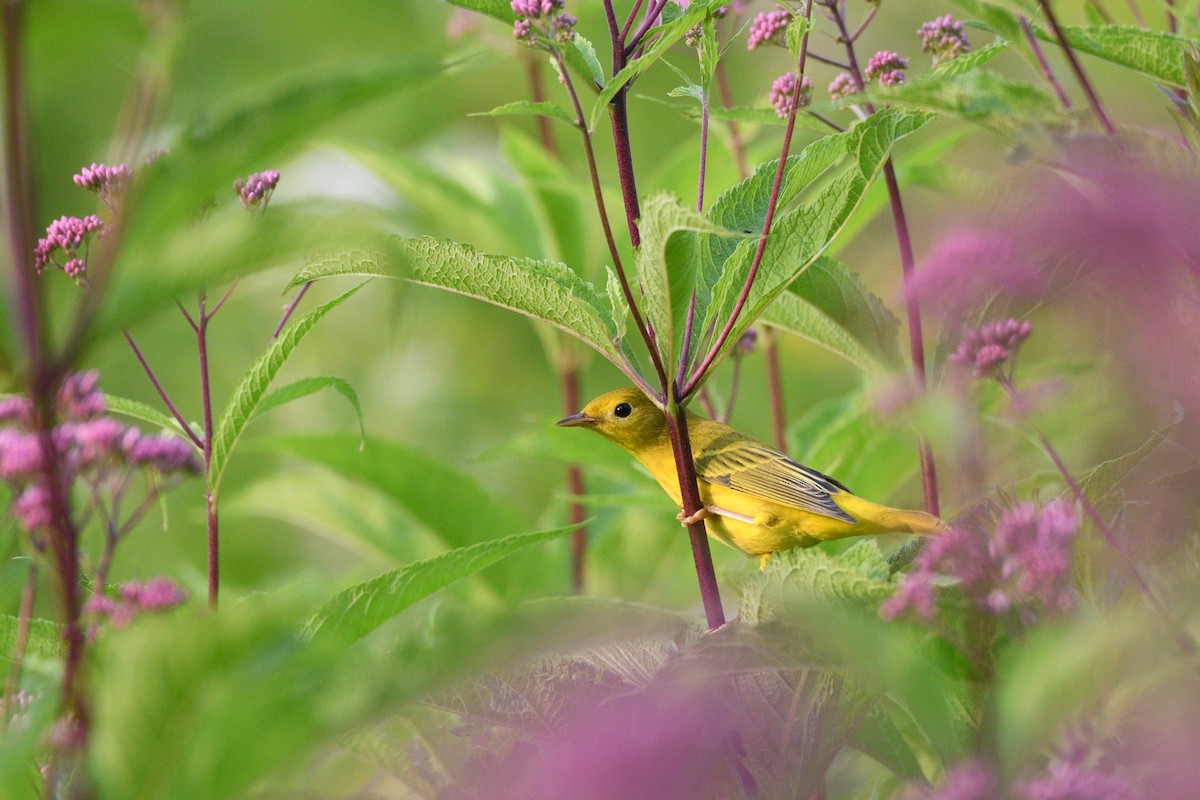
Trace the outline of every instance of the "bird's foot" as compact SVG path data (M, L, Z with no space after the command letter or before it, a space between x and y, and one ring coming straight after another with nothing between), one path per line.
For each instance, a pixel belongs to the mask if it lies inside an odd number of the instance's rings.
M686 527L713 516L714 512L707 506L703 506L693 514L687 516L682 509L675 517L680 521L682 526Z
M773 553L764 553L759 556L759 572L765 571L767 563L772 557Z

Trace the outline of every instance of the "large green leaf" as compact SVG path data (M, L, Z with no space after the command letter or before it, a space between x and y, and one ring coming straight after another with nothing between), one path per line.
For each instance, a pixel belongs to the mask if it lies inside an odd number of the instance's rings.
M1155 79L1180 88L1186 85L1182 62L1186 47L1191 40L1181 36L1130 25L1105 25L1071 26L1063 26L1064 35L1072 48L1134 70ZM1051 32L1039 28L1035 31L1039 37L1048 41L1056 41Z
M470 116L537 116L561 121L574 127L575 118L553 102L514 101L494 108L486 112L476 112Z
M777 218L743 310L722 350L722 354L727 353L768 304L820 256L851 215L884 162L892 145L898 140L914 132L931 119L931 115L886 108L852 128L845 143L847 163L808 200L795 209ZM713 290L713 301L701 331L717 330L731 314L753 263L755 241L740 243L725 263L721 276Z
M339 592L325 604L306 625L306 632L313 637L333 634L341 641L357 640L419 601L439 590L490 565L527 546L561 536L573 530L577 525L552 530L512 535L452 550L436 557L393 570Z
M56 658L64 654L64 645L62 639L62 626L45 619L34 618L29 620L28 635L26 646L26 654ZM14 652L20 625L19 617L0 613L0 652L6 653L6 660Z
M487 15L512 25L516 18L510 3L505 0L445 0L448 4Z
M844 265L823 255L768 306L763 315L764 321L815 343L843 357L867 371L878 371L897 367L901 360L898 342L899 321L876 295L867 290L856 274Z
M597 292L593 286L563 264L546 261L484 254L463 243L429 238L411 239L399 240L409 266L409 276L412 281L483 300L546 322L580 339L608 359L635 382L646 383L625 360L617 344L617 326L611 315L611 303Z
M359 290L360 284L310 312L290 326L269 346L267 350L243 376L222 413L214 431L208 483L213 496L218 495L222 477L232 450L263 399L273 379L304 336L330 311Z
M352 405L361 433L365 438L365 430L362 411L357 393L352 385L344 379L336 376L314 376L298 380L263 397L252 415L252 419L261 415L272 409L315 393L324 389L331 389L344 397Z

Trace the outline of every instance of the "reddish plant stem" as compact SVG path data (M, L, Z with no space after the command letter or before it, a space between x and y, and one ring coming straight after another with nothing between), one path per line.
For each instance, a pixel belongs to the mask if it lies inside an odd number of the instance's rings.
M819 62L836 67L845 71L849 71L849 65L831 58L820 55L814 52L809 52L809 57Z
M906 310L909 326L910 353L914 374L923 390L927 387L922 327L919 304L912 287L915 276L915 263L909 230L893 162L890 156L884 162L883 170L901 263ZM925 439L918 438L918 451L921 470L925 511L936 516L941 515L937 484L936 465L931 447ZM856 56L854 39L861 30L852 35L848 32L843 14L834 2L828 6L840 34L839 40L844 46L852 77L859 91L865 90L865 81ZM875 113L873 105L868 103L863 105L869 115Z
M777 338L773 329L764 327L763 332L766 370L773 434L776 447L780 452L786 454L787 448L784 401L779 364Z
M585 115L573 82L560 57L555 53L554 62L561 80L566 88L576 116L575 124L581 135L598 214L610 256L633 320L646 345L661 386L667 386L665 369L652 336L635 300L612 230L607 213L590 133L586 126ZM647 395L661 401L665 398L632 369L627 374Z
M161 385L152 369L131 336L127 331L121 330L136 357L160 398L168 410L179 424L184 432L198 449L203 449L203 441L193 432L181 413L171 400Z
M797 78L793 91L791 106L767 210L750 269L730 315L701 362L695 369L687 382L678 392L678 402L684 402L697 388L728 339L748 299L750 291L762 261L777 207L778 200L794 130L801 86L804 74L809 38L807 32L803 38L797 63ZM805 17L810 20L813 0L808 0Z
M78 531L71 516L68 493L63 481L52 433L55 422L55 398L63 373L46 353L40 287L31 265L34 242L34 198L24 86L22 30L24 3L11 0L0 5L4 67L4 150L7 232L14 279L16 314L28 362L27 391L35 410L34 422L51 509L51 522L46 535L57 573L64 626L62 635L66 646L61 683L62 712L71 719L75 733L62 756L70 758L85 745L89 730L89 710L80 678L85 642L79 619L78 568Z
M1037 40L1030 27L1028 20L1024 15L1019 15L1019 22L1028 44L1038 63L1040 71L1055 93L1064 109L1072 109L1071 101L1052 70Z
M581 526L572 532L571 547L571 581L573 593L579 594L583 592L585 586L586 564L587 530ZM585 518L586 511L579 499L585 492L583 472L578 464L572 463L567 466L566 473L568 492L571 498L568 511L570 525L581 525ZM579 369L573 365L567 365L560 370L560 378L563 406L568 415L577 413L581 407L579 384Z
M628 13L626 20L619 33L618 39L623 42L627 40L628 35L631 28L641 7L644 0L636 0Z
M680 483L684 514L692 515L703 507L698 489L690 440L684 407L671 402L665 412L668 433L676 458L677 476ZM709 630L714 630L725 624L725 619L705 526L702 520L687 526L704 609Z
M206 296L202 290L199 295L196 322L196 337L200 377L204 432L202 452L205 471L206 486L205 491L207 534L208 601L209 609L216 610L218 606L219 590L219 531L216 498L213 491L211 468L214 430L208 357L207 326L213 315L205 310Z
M641 46L644 36L655 23L669 0L652 0L651 6L649 7L641 25L624 46L624 53L626 58L630 57ZM622 30L622 40L625 41L626 30Z
M1115 128L1103 108L1073 49L1069 45L1050 6L1049 0L1038 0L1040 5L1067 59L1069 64L1086 96L1093 111L1107 134L1113 136L1116 132Z
M270 340L272 343L276 340L304 296L312 285L312 280L303 284L294 297L286 307L282 316L272 333ZM219 307L219 305L209 314L215 314Z
M730 145L733 152L739 176L743 180L750 175L745 149L745 144L741 136L739 127L735 121L731 119L726 121L730 139ZM733 107L733 100L732 91L723 60L718 60L715 71L715 75L722 106L726 109Z
M541 71L542 63L533 57L532 50L525 59L526 71L530 86L531 99L535 102L544 102L547 98ZM551 125L551 120L547 117L540 115L536 117L540 141L546 152L552 155L557 155L557 145Z

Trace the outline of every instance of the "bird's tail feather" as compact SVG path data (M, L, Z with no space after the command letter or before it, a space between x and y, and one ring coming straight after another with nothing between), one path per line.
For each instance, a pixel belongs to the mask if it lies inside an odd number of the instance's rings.
M856 518L864 529L862 533L909 532L917 534L935 534L948 530L949 526L940 518L922 511L896 509L874 503L853 495L837 495L839 506Z

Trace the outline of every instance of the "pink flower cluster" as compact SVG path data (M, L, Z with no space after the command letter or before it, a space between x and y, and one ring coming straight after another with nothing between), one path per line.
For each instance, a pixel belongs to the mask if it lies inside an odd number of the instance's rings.
M1032 503L1021 504L1003 513L991 539L978 530L957 529L934 538L916 558L913 571L904 576L896 592L881 608L884 618L893 619L910 610L923 619L930 620L934 617L934 584L936 575L952 576L977 607L986 612L999 615L1015 610L1021 622L1029 624L1040 614L1052 614L1069 610L1074 604L1069 582L1072 546L1078 527L1078 517L1072 505L1062 501L1053 501L1040 507Z
M82 218L63 216L50 224L46 231L46 236L39 240L34 250L34 268L40 274L49 265L57 266L81 285L86 283L87 253L88 246L94 235L102 235L104 224L95 214Z
M999 795L996 778L989 766L981 760L973 759L948 768L942 782L932 792L925 787L912 787L902 795L902 800L995 800Z
M51 431L51 442L65 494L75 478L83 478L92 486L123 484L133 470L145 467L165 476L199 472L200 466L190 445L170 434L146 435L136 428L123 425L105 414L107 407L97 385L98 379L95 371L72 374L63 383L56 398L56 412L61 422ZM13 514L25 530L34 533L49 527L52 517L51 493L44 477L44 450L38 435L32 428L34 409L28 398L17 396L0 401L0 423L8 423L0 431L0 479L7 483L15 499L12 506Z
M567 42L574 38L574 27L578 21L576 17L565 13L559 14L548 21L549 25L542 27L536 27L533 22L542 18L548 18L563 8L564 0L511 0L510 8L518 18L514 23L513 34L515 38L529 46L536 46L539 33L560 42Z
M775 80L772 85L768 98L774 107L778 117L787 119L793 108L793 96L795 92L797 80L795 74L789 71ZM802 107L807 105L811 102L812 82L810 78L806 76L801 80L797 106Z
M109 208L113 208L129 182L131 173L126 165L121 164L114 166L94 163L89 167L85 167L77 174L73 176L74 183L79 187L97 194Z
M868 81L876 81L879 85L888 86L903 84L905 80L903 70L908 68L908 60L893 52L887 51L879 51L870 58L865 69L865 76Z
M234 181L233 186L244 208L266 207L280 179L280 173L276 170L267 170L262 172L252 174L244 180L239 178Z
M1003 381L1010 380L1017 350L1022 342L1031 335L1032 327L1031 322L1008 319L989 323L977 329L968 329L955 352L948 357L950 362L973 367L974 376L978 378L993 377ZM1007 370L1003 369L1004 365L1008 366Z
M764 44L786 45L785 36L786 29L792 18L791 12L780 8L774 11L759 13L751 22L747 44L747 50L753 50Z
M510 7L514 14L519 17L530 18L537 18L549 15L563 7L563 0L511 0Z
M964 32L962 23L948 14L924 23L917 32L922 41L922 51L932 54L938 63L951 60L969 48L969 41Z
M833 100L844 98L854 94L859 91L858 87L853 77L849 73L843 72L837 75L829 85L827 90Z
M141 613L163 611L179 605L186 601L187 594L167 578L158 578L144 583L132 582L120 586L116 600L101 594L93 595L85 605L84 611L108 622L115 628L120 628L125 626Z

